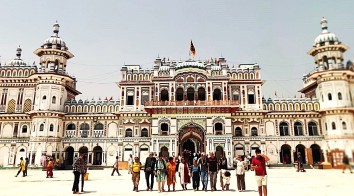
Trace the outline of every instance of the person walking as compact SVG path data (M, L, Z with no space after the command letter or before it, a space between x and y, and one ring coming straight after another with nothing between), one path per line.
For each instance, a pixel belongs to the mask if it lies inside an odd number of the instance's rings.
M217 158L215 156L213 152L212 153L211 151L210 156L208 159L208 172L210 177L210 181L211 191L216 191L216 183L217 179L218 165Z
M262 191L264 196L267 196L267 181L266 162L270 160L269 159L268 157L262 154L260 149L256 149L255 154L256 152L256 157L252 159L252 164L251 169L255 170L256 180L258 187L259 196L262 196ZM263 187L263 191L262 189Z
M147 187L147 191L151 191L153 190L154 180L154 173L155 169L156 159L153 152L150 152L149 157L147 157L145 163L144 168L145 176Z
M134 160L132 156L132 154L129 155L128 164L128 168L130 168L131 168L132 163L133 165ZM129 169L128 172L128 174L131 174L131 170Z
M193 164L191 168L191 174L193 185L193 187L194 191L198 191L199 190L200 180L200 173L201 171L199 166L197 162L197 160L193 160Z
M111 176L114 176L114 172L116 171L119 177L121 174L119 172L119 162L118 161L119 157L117 156L116 155L116 160L113 166L113 170L111 174Z
M134 186L133 191L139 192L138 189L138 187L140 179L140 171L142 167L142 165L138 157L136 157L135 156L134 161L131 165L129 170L132 175L132 181Z
M23 157L21 157L20 160L19 168L18 172L15 176L15 177L19 177L18 176L21 172L22 170L23 174L23 177L25 177L25 163L23 159Z
M175 191L176 175L176 163L173 157L169 157L169 161L166 165L167 169L167 179L168 191L170 191L170 185L172 184L173 191Z
M224 173L227 169L227 161L225 157L223 155L219 160L219 164L218 162L219 166L218 168L220 171L220 185L222 189L223 191L225 187L224 185L224 181L223 176Z
M155 171L156 181L158 185L158 191L160 192L164 192L164 185L166 180L166 176L167 170L166 164L161 153L160 153L157 162L156 160Z
M29 163L29 159L27 158L25 158L25 165L24 176L27 176L27 171Z
M304 168L303 167L303 160L300 152L298 152L297 157L298 158L297 162L298 160L297 165L297 172L301 171L299 172L305 172Z
M77 158L73 165L74 181L72 190L73 192L73 194L80 194L79 190L79 186L80 174L82 172L82 168L81 168L83 164L82 165L83 159L83 155L80 155L78 159Z
M203 191L207 192L208 178L208 163L207 159L205 155L205 153L201 153L201 157L198 160L198 164L200 167L201 172L201 176L202 190L205 190Z
M51 157L47 165L46 170L46 178L53 178L53 167L54 165L53 160Z
M343 157L343 161L342 159L343 165L343 169L342 173L345 173L345 170L348 168L351 174L352 172L353 174L352 170L351 165L350 165L348 156L345 154Z
M190 183L189 169L188 164L185 160L183 156L181 159L181 163L179 163L178 170L179 175L180 179L180 184L181 182L182 188L183 190L187 190L187 184Z
M246 168L249 166L243 161L241 156L239 156L237 157L236 166L236 171L237 183L238 191L240 192L245 191L245 168Z
M85 176L87 172L87 154L83 154L82 156L83 158L81 164L82 164L81 167L82 171L81 169L81 192L84 193L84 186Z

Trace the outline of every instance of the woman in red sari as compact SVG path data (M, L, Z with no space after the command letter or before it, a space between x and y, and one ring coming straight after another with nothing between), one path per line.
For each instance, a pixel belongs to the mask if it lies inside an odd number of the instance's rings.
M190 182L189 169L188 165L183 157L182 157L180 165L179 163L178 173L179 171L180 182L182 186L183 190L187 190L187 184L191 183Z

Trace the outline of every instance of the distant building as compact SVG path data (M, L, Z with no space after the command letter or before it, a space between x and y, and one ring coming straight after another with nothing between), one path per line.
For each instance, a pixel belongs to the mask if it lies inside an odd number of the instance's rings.
M286 98L265 99L262 95L261 69L257 63L230 66L224 57L215 58L201 61L192 58L184 61L176 61L157 57L152 69L144 69L139 65L126 65L121 68L121 79L118 83L121 93L119 102L108 98L96 101L82 100L75 100L75 96L81 93L76 88L76 79L66 73L67 60L73 57L65 43L59 36L59 24L54 24L54 32L35 53L40 57L40 65L28 65L21 58L21 48L17 48L17 57L9 63L0 65L0 165L5 166L18 164L20 157L29 157L32 164L39 165L42 154L52 155L65 158L65 165L71 165L75 156L81 153L88 153L89 164L111 166L118 155L122 161L127 161L129 154L140 157L143 163L149 152L162 152L166 157L180 154L186 150L209 153L215 150L217 157L226 156L231 167L233 157L239 155L254 155L255 148L259 148L271 158L271 163L294 163L297 159L296 153L301 152L305 162L310 164L328 161L336 168L340 163L344 151L352 158L354 150L353 111L354 85L352 81L354 75L352 62L344 65L343 54L347 49L333 33L327 31L327 21L322 19L322 33L316 38L314 46L308 53L315 58L316 70L304 76L304 88L299 91L305 94L305 98Z

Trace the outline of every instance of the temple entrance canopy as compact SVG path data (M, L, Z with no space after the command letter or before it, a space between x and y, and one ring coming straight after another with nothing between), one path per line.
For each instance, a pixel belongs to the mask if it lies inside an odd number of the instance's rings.
M205 134L203 128L199 125L192 123L183 126L179 131L179 139L178 137L179 145L179 151L181 154L186 151L190 151L193 155L193 153L201 152L205 151L205 143L204 145L205 138Z

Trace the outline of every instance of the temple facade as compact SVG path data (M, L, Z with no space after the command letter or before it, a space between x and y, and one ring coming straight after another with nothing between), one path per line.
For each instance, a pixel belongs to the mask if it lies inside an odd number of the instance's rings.
M74 57L59 34L59 24L54 24L53 34L34 52L39 58L39 64L28 65L21 58L22 48L18 47L15 60L0 65L0 166L10 166L18 164L20 157L29 157L31 165L40 165L40 157L44 154L64 159L66 165L72 165L75 156L81 153L88 153L88 163L93 165L110 166L114 163L115 157L119 156L121 161L127 161L130 155L139 156L143 163L150 152L161 153L166 156L176 156L187 150L193 152L215 152L217 157L226 156L230 168L234 156L254 155L255 149L259 148L271 159L270 164L290 164L297 161L297 153L302 153L303 161L309 164L328 162L334 167L339 167L344 153L353 158L354 147L353 110L354 86L352 81L354 77L354 67L350 61L344 66L343 54L347 49L327 27L327 20L321 20L322 30L309 53L315 60L314 70L303 77L304 87L300 90L305 96L298 98L272 98L265 99L262 95L262 86L265 82L261 76L261 66L256 63L229 65L224 57L199 60L192 58L177 61L159 57L155 59L152 69L146 69L139 65L125 65L121 67L120 80L117 84L120 89L120 100L75 100L80 93L76 88L76 78L66 73L67 60Z

